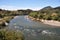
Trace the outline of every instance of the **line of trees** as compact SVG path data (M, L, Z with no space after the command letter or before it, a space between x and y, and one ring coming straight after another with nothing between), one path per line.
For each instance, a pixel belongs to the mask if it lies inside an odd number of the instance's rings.
M32 10L29 9L25 10L18 10L14 11L4 10L0 9L0 18L4 17L5 16L12 16L23 15L28 15Z

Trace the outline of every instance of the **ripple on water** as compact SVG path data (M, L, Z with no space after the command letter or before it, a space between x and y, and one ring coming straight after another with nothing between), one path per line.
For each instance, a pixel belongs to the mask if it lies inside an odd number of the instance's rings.
M51 28L48 24L48 26L39 22L36 22L29 19L25 19L24 16L20 16L18 17L14 18L16 19L11 20L10 25L9 23L9 28L14 29L16 29L18 32L18 30L22 30L24 34L24 35L26 38L26 40L50 40L48 39L52 40L56 40L55 39L58 40L59 40L60 36L58 37L57 35L55 38L55 36L59 31L60 33L60 29L59 28L57 29L53 28L55 29ZM53 32L57 30L57 33ZM51 30L51 31L50 32L50 30ZM47 36L46 37L46 35L47 35ZM58 39L56 39L56 38L57 38Z
M43 30L41 33L44 35L52 35L50 36L55 35L57 34L54 32L52 32L48 30Z

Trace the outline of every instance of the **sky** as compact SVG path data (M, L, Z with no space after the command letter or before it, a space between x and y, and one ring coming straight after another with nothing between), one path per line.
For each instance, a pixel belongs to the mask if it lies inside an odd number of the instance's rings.
M47 6L57 7L60 6L60 0L0 0L0 9L12 10L23 9L27 9L38 10L43 8Z

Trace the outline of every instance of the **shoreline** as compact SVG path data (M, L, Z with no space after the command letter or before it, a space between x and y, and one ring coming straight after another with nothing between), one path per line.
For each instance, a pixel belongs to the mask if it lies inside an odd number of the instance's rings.
M54 26L60 27L60 22L59 21L49 20L45 20L37 18L34 18L30 16L26 16L26 18L28 18L34 21L38 21L43 23L44 24Z
M6 16L2 18L0 18L0 26L8 26L10 21L11 20L15 17L13 16Z

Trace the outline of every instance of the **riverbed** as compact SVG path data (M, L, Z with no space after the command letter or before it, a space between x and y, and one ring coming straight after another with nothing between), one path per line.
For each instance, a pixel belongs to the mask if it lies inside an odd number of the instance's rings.
M60 28L58 28L48 25L41 23L42 22L33 21L28 18L27 19L24 15L22 16L17 16L13 19L11 20L8 26L8 29L14 30L18 30L23 32L24 34L25 40L60 40Z

